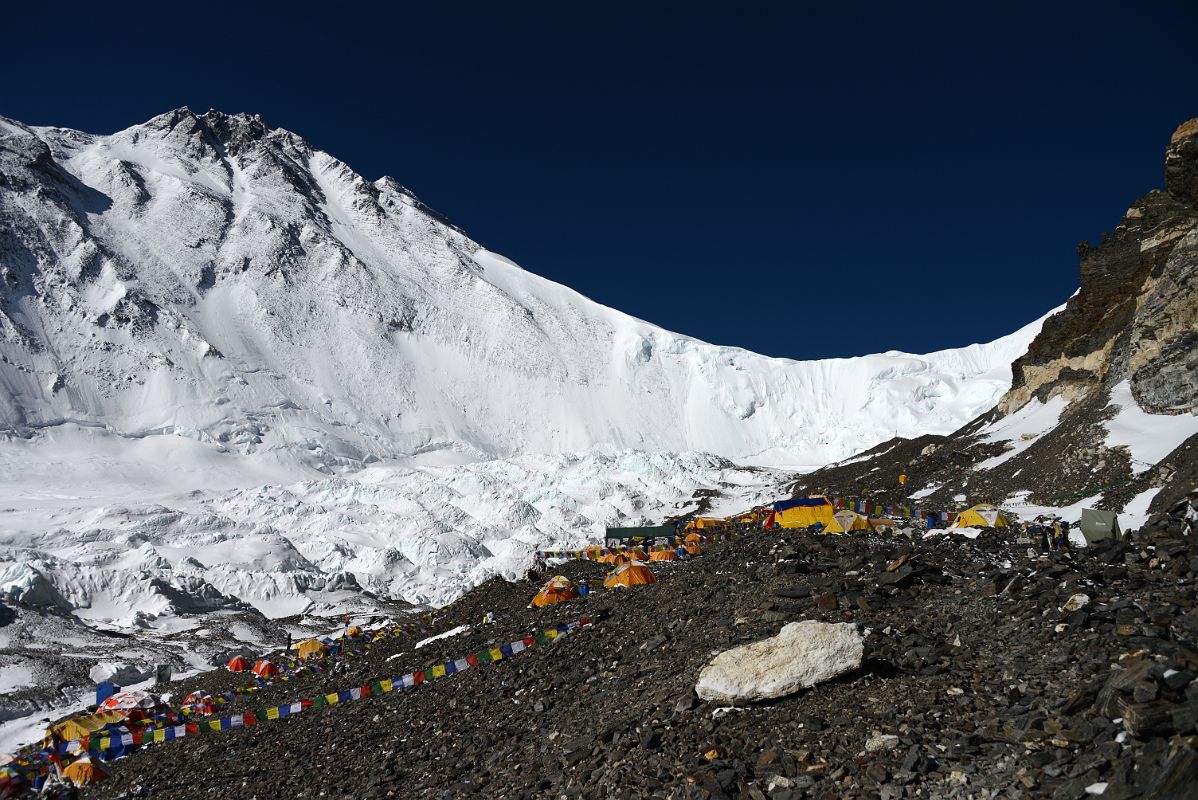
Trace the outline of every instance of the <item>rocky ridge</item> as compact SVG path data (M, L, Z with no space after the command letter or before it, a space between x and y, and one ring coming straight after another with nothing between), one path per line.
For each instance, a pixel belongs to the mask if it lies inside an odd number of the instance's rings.
M595 627L513 658L380 697L208 737L154 746L112 764L112 779L85 792L85 797L387 797L640 798L1026 797L1083 798L1101 788L1103 798L1182 797L1198 774L1198 653L1193 644L1198 541L1154 536L1052 561L1003 533L909 539L900 535L821 536L788 529L770 534L751 533L687 562L654 566L660 579L654 585L596 594L539 610L525 607L536 586L495 579L473 592L440 621L444 629L470 624L470 630L416 649L384 641L370 655L309 685L276 686L231 711L344 688L451 659L585 614L597 620ZM772 636L784 623L805 620L849 624L865 634L862 668L785 698L732 710L695 698L695 681L714 653ZM603 569L592 562L569 562L559 569L568 576L597 578ZM213 674L178 686L181 691L227 679Z

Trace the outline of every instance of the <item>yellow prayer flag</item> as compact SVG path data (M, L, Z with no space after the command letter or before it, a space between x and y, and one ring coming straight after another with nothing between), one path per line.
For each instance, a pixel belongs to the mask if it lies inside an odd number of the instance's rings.
M489 651L493 662L494 661L501 660L504 656L499 648L493 648Z
M388 693L392 691L393 689L392 681L388 679L379 682L383 692Z
M330 693L325 696L325 699L328 704L337 704L340 696L336 693Z
M434 666L432 670L432 677L437 678L446 676L446 669L444 664L439 664Z
M266 715L268 719L279 719L279 707L273 707L267 709Z
M161 729L153 731L153 737L155 742L164 742L166 739L166 731Z

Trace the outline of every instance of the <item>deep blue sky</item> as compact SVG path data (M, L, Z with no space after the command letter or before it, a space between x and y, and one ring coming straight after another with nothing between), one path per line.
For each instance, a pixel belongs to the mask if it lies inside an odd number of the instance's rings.
M1170 2L1002 3L985 12L979 3L910 4L840 3L836 11L766 10L777 4L510 4L504 3L282 4L270 11L247 4L7 4L0 58L0 113L27 122L109 133L178 106L259 113L271 124L293 130L371 179L391 174L486 246L613 307L705 340L798 359L892 350L925 351L996 338L1066 299L1077 285L1076 245L1112 229L1132 200L1162 183L1163 150L1175 125L1198 114L1194 42L1198 40L1198 2Z

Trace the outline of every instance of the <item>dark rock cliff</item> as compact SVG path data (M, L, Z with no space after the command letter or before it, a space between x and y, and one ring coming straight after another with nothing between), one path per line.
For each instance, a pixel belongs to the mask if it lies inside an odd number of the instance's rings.
M1173 135L1165 157L1165 191L1154 190L1132 205L1114 232L1095 245L1080 245L1080 289L1063 311L1049 319L1027 353L1013 364L1013 387L999 406L1004 413L1012 413L1034 397L1044 401L1059 394L1073 401L1129 378L1137 399L1146 409L1157 411L1188 408L1198 404L1198 198L1198 119L1183 124Z

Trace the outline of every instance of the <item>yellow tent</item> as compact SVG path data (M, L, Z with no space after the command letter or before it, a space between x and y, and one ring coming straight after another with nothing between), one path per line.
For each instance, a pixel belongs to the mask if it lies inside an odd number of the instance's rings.
M956 519L951 527L958 528L966 527L987 528L1008 527L1008 522L1005 517L995 506L987 504L979 504L957 515Z
M63 770L63 776L70 780L77 786L98 782L108 778L108 774L98 765L92 762L90 758L85 757L77 760Z
M297 651L298 656L302 659L315 658L323 658L327 651L327 646L323 643L316 639L309 639L298 642L294 647Z
M667 549L660 550L655 550L650 553L649 559L651 562L672 561L677 559L677 558L673 550Z
M726 524L725 519L698 517L689 522L686 527L687 530L700 530L712 527L720 527Z
M832 520L824 529L823 533L847 533L851 531L869 531L870 527L866 518L855 511L844 509L834 514Z
M51 726L47 731L47 735L55 733L64 741L70 741L87 737L100 730L106 725L124 721L125 717L121 714L116 712L100 712L100 713L72 718Z
M532 599L531 606L543 607L577 597L576 585L563 576L559 575L549 580Z
M650 584L656 581L655 577L645 564L633 561L620 566L606 577L604 587L609 590L620 586L627 587L637 585Z
M804 528L819 523L826 527L830 525L834 518L835 507L826 497L816 496L817 497L802 498L775 504L775 524L783 528Z
M349 627L345 633L345 636L348 637L354 638L362 636L363 631L358 625L354 625Z

